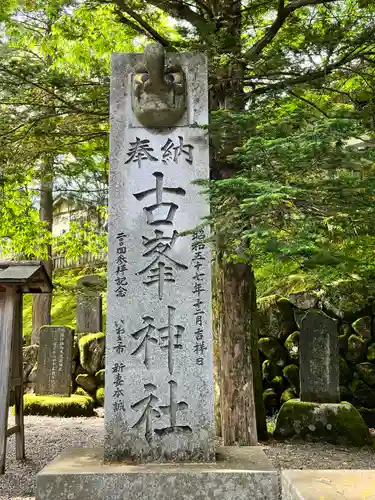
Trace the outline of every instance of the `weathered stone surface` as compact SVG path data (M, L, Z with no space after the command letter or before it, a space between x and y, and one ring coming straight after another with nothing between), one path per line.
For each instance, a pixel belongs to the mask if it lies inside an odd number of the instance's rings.
M375 385L375 365L371 363L367 362L365 362L357 365L356 366L356 371L358 374L360 379L368 385L373 386Z
M367 348L366 341L361 337L357 335L353 334L348 338L348 349L346 353L346 358L349 362L354 363L359 363L365 359L366 352Z
M282 406L277 417L275 430L273 435L277 439L297 438L324 441L334 443L339 443L357 446L364 446L372 443L372 439L370 435L369 430L358 411L349 403L340 403L336 404L328 403L321 403L303 402L295 399L291 399Z
M75 380L77 385L81 387L86 391L90 393L95 393L97 385L96 384L95 377L91 375L87 374L81 374L77 376Z
M203 54L167 54L167 64L180 64L186 77L188 108L175 128L144 128L132 111L131 94L135 82L133 68L142 61L142 54L114 54L112 58L111 101L111 159L109 197L108 290L106 374L105 410L106 414L105 455L107 459L145 461L192 460L214 460L213 359L211 317L211 289L210 250L205 241L209 230L197 227L209 212L208 201L193 180L209 178L208 132L200 126L208 123L207 63ZM159 98L152 91L153 83L137 90L148 107ZM190 229L194 232L183 236L182 232Z
M361 380L354 380L351 386L351 389L353 393L354 397L363 407L368 408L375 408L375 393L374 389L370 387Z
M340 470L283 470L281 474L282 492L282 496L283 500L315 500L319 499L336 500L348 500L371 499L374 495L375 472L370 470L348 470L342 469Z
M102 281L100 277L96 275L90 275L80 278L77 282L77 298L76 321L76 330L79 335L83 333L102 332L102 299L101 295Z
M37 475L36 486L36 500L65 500L72 497L81 500L130 500L136 499L149 500L266 500L277 500L279 493L277 471L273 468L265 454L259 447L226 447L218 449L218 460L214 463L153 464L149 465L103 464L101 450L93 449L89 450L77 449L66 452L46 467Z
M83 369L87 371L90 374L95 375L101 368L102 359L105 352L105 345L106 339L104 333L90 333L92 334L87 334L79 339L80 362Z
M44 326L40 328L40 344L38 356L38 368L36 380L35 389L37 395L53 395L70 396L72 387L72 354L73 334L71 328L63 326Z
M294 312L294 316L295 322L298 328L302 327L301 326L301 323L303 319L307 313L307 312L308 311L295 309Z
M285 365L287 358L287 353L277 340L273 338L268 338L264 337L264 338L259 339L258 344L259 350L263 353L265 357L271 360L276 363L276 365L281 367Z
M365 316L358 319L352 323L352 326L355 332L360 336L366 341L370 341L371 339L372 331L371 333L372 325L372 318L368 316Z
M36 363L38 358L39 346L37 345L31 345L23 348L23 373L24 381L27 381L30 373Z
M269 337L282 340L282 341L296 329L296 325L294 319L293 308L291 304L288 300L277 295L272 295L258 300L259 334L260 337Z
M292 333L292 334L288 336L284 344L285 347L288 352L290 359L298 361L299 359L299 347L300 333L301 332L297 331Z
M30 383L35 383L37 378L38 366L37 364L36 364L31 371L29 375L28 379Z
M301 401L328 402L334 403L340 401L339 384L339 357L338 340L337 321L329 317L321 311L312 309L308 313L301 322L300 343L300 389Z
M299 309L306 310L317 307L318 303L319 297L320 296L318 292L313 290L306 290L290 294L288 298L291 303Z

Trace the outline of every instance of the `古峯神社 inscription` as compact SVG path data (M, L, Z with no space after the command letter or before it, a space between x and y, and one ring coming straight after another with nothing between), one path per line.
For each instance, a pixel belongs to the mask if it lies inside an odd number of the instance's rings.
M207 125L208 116L206 62L202 55L172 54L157 59L161 65L158 72L147 48L144 62L141 54L113 55L113 78L111 90L112 119L109 218L109 272L107 330L106 418L105 457L113 460L130 459L136 462L179 460L214 460L212 335L211 328L211 280L209 247L204 243L207 236L202 228L190 233L185 232L196 228L209 213L208 203L194 181L209 177L208 139L205 130L194 125ZM162 82L164 76L169 78L171 67L179 68L175 75L183 75L183 85L177 88L170 80ZM176 106L171 112L175 120L161 112L158 126L156 115L151 113L152 106L163 110ZM185 99L176 99L177 94Z

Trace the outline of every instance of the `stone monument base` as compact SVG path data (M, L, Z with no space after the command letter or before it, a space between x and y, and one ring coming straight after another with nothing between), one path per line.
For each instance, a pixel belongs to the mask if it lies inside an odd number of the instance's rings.
M65 500L69 498L76 498L80 500L149 500L209 500L213 499L228 500L277 500L279 491L277 473L260 447L224 447L218 449L217 463L196 463L129 465L121 463L103 463L103 449L73 449L67 451L47 466L37 475L36 488L36 500Z
M281 475L282 489L282 496L283 500L312 500L325 498L331 500L348 500L369 499L375 497L375 472L371 470L284 470Z

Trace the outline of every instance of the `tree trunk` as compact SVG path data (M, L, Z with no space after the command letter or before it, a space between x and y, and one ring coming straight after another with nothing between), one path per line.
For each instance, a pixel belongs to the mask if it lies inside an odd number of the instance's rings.
M47 222L47 230L52 233L53 211L53 181L52 177L53 165L53 161L48 161L43 168L40 186L40 220ZM33 294L32 313L32 329L31 344L39 344L39 331L41 326L51 324L52 294L49 293ZM52 281L52 246L48 244L47 251L47 260L43 262L49 276Z
M263 439L267 439L265 412L262 394L262 384L258 348L258 338L256 318L256 290L254 277L250 262L240 263L226 260L222 252L223 248L217 241L217 260L219 308L218 319L219 356L220 388L221 418L221 430L225 445L256 445L258 435ZM221 108L240 113L245 112L245 104L243 84L244 72L244 65L241 61L241 15L242 3L235 0L220 3L220 18L225 20L222 53L232 55L226 67L219 68L220 74L210 96L211 111ZM218 179L228 178L235 174L236 166L227 159L234 149L242 144L242 137L237 134L229 134L221 145L220 152L213 150L212 165L212 177Z
M221 408L222 437L225 445L257 445L257 437L256 415L253 380L252 359L251 351L252 347L251 334L253 326L253 312L250 305L254 303L253 295L254 291L252 271L248 264L228 262L222 257L219 261L220 301L220 319L219 334L220 338Z

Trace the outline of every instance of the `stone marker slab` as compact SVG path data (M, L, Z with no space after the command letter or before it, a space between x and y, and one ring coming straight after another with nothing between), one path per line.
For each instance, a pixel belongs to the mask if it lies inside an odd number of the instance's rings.
M285 470L281 472L282 492L282 500L314 500L318 499L337 500L369 500L375 499L375 471L369 470Z
M78 290L77 297L76 322L76 330L77 334L86 333L96 333L102 331L102 298L99 288L102 282L99 276L95 275L81 277L77 282L77 286Z
M224 447L219 449L217 463L152 464L140 465L112 464L103 464L103 452L99 449L76 449L67 451L46 467L36 476L36 500L65 500L69 498L76 498L80 500L132 500L136 499L153 500L277 500L279 492L278 476L262 449L258 447Z
M105 458L109 460L130 460L136 462L159 461L214 461L213 370L211 319L211 290L210 251L205 242L207 231L201 228L188 235L180 233L196 228L209 213L209 206L198 185L191 184L196 180L209 178L208 132L198 126L208 124L207 61L201 54L167 54L165 62L154 72L160 54L145 63L143 54L113 54L112 61L111 101L111 162L109 196L108 295L105 407ZM179 90L186 93L186 108L175 128L144 128L139 119L155 119L151 112L145 117L142 109L154 109L162 82L157 82L155 94L138 93L143 81L153 81L147 88L152 89L161 72L172 81L186 81Z
M340 403L339 378L339 358L338 335L338 325L336 320L329 317L323 312L319 310L310 310L302 319L300 331L300 397L301 401L324 403Z
M72 378L72 356L73 334L71 328L64 326L44 326L40 328L40 343L38 357L38 364L35 391L37 395L53 395L70 396L71 392Z

